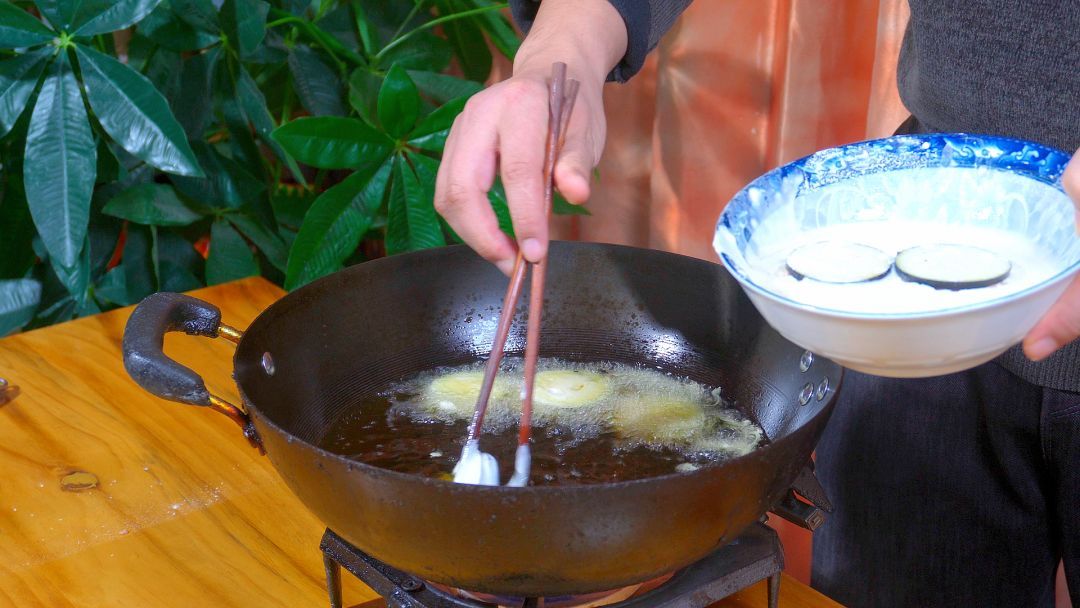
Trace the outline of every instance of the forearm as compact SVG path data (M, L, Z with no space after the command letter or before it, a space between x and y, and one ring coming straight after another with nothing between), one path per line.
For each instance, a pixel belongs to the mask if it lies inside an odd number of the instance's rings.
M568 65L570 76L582 80L583 84L601 86L613 68L625 55L627 47L627 33L624 21L608 0L543 0L530 30L515 58L514 74L538 73L549 74L552 62L561 61Z

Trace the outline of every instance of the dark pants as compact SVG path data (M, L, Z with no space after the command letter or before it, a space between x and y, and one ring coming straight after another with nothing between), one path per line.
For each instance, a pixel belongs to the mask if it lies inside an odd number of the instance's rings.
M813 586L847 606L1053 606L1055 568L1063 558L1072 596L1080 601L1080 394L1033 386L992 362L970 371L936 378L909 380L885 379L847 371L834 414L816 453L818 476L837 509L815 534L813 544Z

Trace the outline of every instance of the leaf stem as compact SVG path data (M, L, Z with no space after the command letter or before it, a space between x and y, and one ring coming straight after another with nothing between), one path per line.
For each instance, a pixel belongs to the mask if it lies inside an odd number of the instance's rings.
M271 8L270 14L277 18L267 25L273 27L288 24L294 24L310 38L320 45L332 58L341 72L345 71L347 66L341 59L339 55L358 65L367 65L365 59L354 51L346 47L331 36L310 22L296 17L281 9Z
M375 52L374 43L372 39L370 26L360 0L352 0L351 5L353 9L354 15L358 32L365 54L370 57Z
M375 63L389 51L398 46L411 37L425 30L430 29L440 24L484 13L507 8L508 4L503 3L469 10L440 17L427 22L394 39L374 56Z
M395 40L400 36L408 24L417 14L424 3L424 0L414 0L414 5L413 7L394 33L391 37L391 40Z

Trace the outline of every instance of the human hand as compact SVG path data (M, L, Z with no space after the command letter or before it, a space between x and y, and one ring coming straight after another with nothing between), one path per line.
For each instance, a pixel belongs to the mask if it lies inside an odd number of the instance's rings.
M493 263L506 275L511 272L517 249L512 239L501 231L487 197L497 170L501 176L516 237L526 260L536 263L546 254L548 242L548 219L545 210L543 172L548 125L549 67L545 70L524 71L473 96L455 121L448 137L436 182L435 207L457 234L480 255ZM585 203L590 194L589 175L599 160L606 132L601 92L603 83L582 81L554 172L554 185L570 203Z
M1063 294L1024 339L1023 346L1026 356L1035 361L1039 361L1080 336L1080 274L1071 283ZM1076 219L1078 232L1080 232L1080 149L1073 156L1062 177L1062 183L1077 209Z
M601 92L608 73L626 51L626 31L624 21L608 0L544 0L530 32L517 53L512 77L471 97L449 132L435 186L435 206L453 230L480 255L495 264L505 274L510 275L519 246L525 260L538 263L546 254L548 245L548 220L545 209L543 171L548 125L548 80L553 62L561 61L567 65L567 78L579 80L580 86L553 176L554 187L571 203L582 204L590 195L589 175L601 156L606 130ZM517 243L501 231L487 197L497 171L501 175Z

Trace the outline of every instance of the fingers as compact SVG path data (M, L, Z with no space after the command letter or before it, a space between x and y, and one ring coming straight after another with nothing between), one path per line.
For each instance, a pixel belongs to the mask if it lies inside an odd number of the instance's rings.
M544 200L543 170L547 137L548 119L547 87L538 81L523 80L507 85L506 100L513 112L507 112L499 131L500 172L515 233L524 258L531 262L539 262L546 254L548 243L548 222Z
M586 109L582 103L572 119L555 168L554 179L555 186L567 201L576 204L581 204L587 201L590 195L590 184L589 177L598 159L592 143L589 139L585 123L584 111Z
M547 254L549 236L548 219L545 206L543 177L548 131L548 86L545 75L526 74L507 80L475 95L467 104L455 122L448 137L436 183L435 208L459 236L483 257L494 263L507 275L511 272L518 248L526 260L537 263ZM580 92L555 169L554 185L570 202L583 203L590 196L589 175L599 156L598 142L602 145L604 127L601 101L598 87L583 99ZM486 195L495 177L497 163L518 245L501 231Z
M476 114L485 110L470 101L455 122L449 135L437 177L434 202L436 209L459 236L481 256L494 264L505 274L509 275L516 255L516 249L511 239L499 229L498 222L486 195L493 182L495 169L496 123L477 118Z
M1076 219L1078 232L1080 232L1080 149L1073 156L1072 160L1068 164L1062 177L1062 184L1065 190L1072 199L1074 204L1078 209Z
M1061 297L1028 334L1023 341L1023 347L1026 355L1034 361L1042 360L1058 349L1080 336L1080 275L1072 280L1072 282Z

